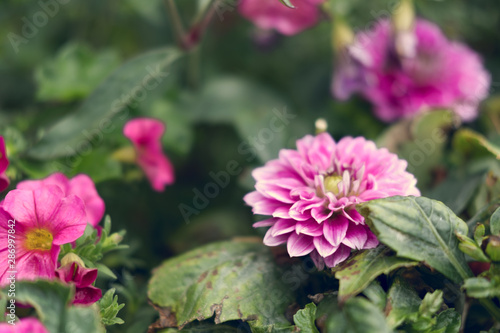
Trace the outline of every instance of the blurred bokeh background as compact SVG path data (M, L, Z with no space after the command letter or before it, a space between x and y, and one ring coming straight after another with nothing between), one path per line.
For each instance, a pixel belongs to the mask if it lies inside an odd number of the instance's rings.
M239 15L234 1L222 1L198 46L167 68L168 76L157 88L148 90L146 98L129 106L127 116L113 118L113 130L105 134L92 150L63 171L70 176L85 172L93 178L111 216L114 230L127 229L126 242L132 246L126 254L108 255L105 260L118 276L118 280L108 282L119 285L120 298L128 303L122 315L127 326L114 328L121 332L139 332L154 320L155 312L147 306L145 288L152 269L165 259L205 243L237 236L263 235L250 227L255 219L241 198L252 188L251 169L278 155L279 148L294 146L296 139L313 132L316 118L325 118L334 137L362 135L375 140L389 127L371 115L371 105L359 98L340 103L331 97L330 85L334 62L331 39L331 26L326 17L319 25L296 36L288 37L259 30ZM82 0L1 0L0 6L0 132L6 139L12 162L9 175L14 182L28 178L42 178L57 170L53 160L31 158L25 154L61 119L70 116L102 81L127 60L150 50L176 45L168 8L162 0L124 0L120 1ZM464 42L481 55L492 76L491 96L481 108L494 111L500 107L495 97L498 93L500 76L500 2L494 0L472 1L463 0L445 1L420 0L416 2L417 15L437 23L448 37ZM135 166L122 164L111 156L116 150L128 144L121 131L125 120L138 116L155 117L165 122L167 130L163 140L164 151L175 164L176 182L162 193L156 193ZM390 16L395 1L345 0L346 19L355 32L368 28L377 20ZM276 113L291 115L283 131L274 132L268 143L256 150L249 150L248 144L266 128ZM206 185L214 181L211 175L225 172L229 161L236 163L237 171L212 199L197 201L197 191L203 192ZM421 170L423 192L429 193L437 181L439 166L446 162L439 158ZM186 27L194 20L198 8L205 3L201 0L185 0L176 2ZM495 141L498 132L491 127L487 112L469 127L479 128ZM58 161L62 163L69 157L61 157Z

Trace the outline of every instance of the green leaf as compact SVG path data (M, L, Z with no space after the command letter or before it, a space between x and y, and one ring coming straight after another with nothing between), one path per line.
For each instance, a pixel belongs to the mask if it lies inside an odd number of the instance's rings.
M420 298L414 289L410 287L406 281L402 278L398 276L394 281L389 290L387 299L386 312L388 325L393 328L395 328L401 324L406 320L414 316L418 313L421 302Z
M90 49L87 45L76 43L69 43L59 50L56 56L38 66L35 70L35 79L38 85L37 98L43 101L70 101L87 96L97 85L119 65L120 61L117 53L111 50L102 51L98 53Z
M383 313L373 304L366 299L359 297L347 299L341 311L332 311L330 316L326 319L325 326L325 331L331 333L391 333L393 332L387 324Z
M295 7L291 2L290 0L280 0L283 4L290 8L295 8Z
M386 293L377 280L373 280L363 291L363 295L365 296L382 311L385 308L387 300L387 295Z
M197 320L201 320L215 316L215 324L233 320L240 320L251 321L254 326L266 326L274 324L289 324L284 315L286 308L294 298L289 286L282 281L282 272L277 268L269 248L263 245L260 241L242 239L238 241L229 241L210 244L166 261L154 271L148 287L148 296L151 301L160 312L160 317L181 328L188 323Z
M304 309L300 309L293 317L296 327L300 329L300 332L307 333L319 333L319 332L315 325L316 313L316 305L313 303L308 303Z
M458 246L459 241L455 235L457 233L467 235L467 225L442 203L423 197L404 197L396 196L388 198L375 200L358 205L360 212L366 219L367 224L375 231L380 242L397 252L398 256L424 262L455 282L460 282L464 279L473 276Z
M356 295L362 291L376 278L382 274L386 274L400 267L409 267L417 265L419 263L403 258L399 258L391 254L391 250L383 246L376 247L378 248L361 251L336 268L334 268L336 278L340 280L339 292L339 296L341 303L348 298Z
M161 84L168 79L169 72L168 67L181 56L181 52L176 49L168 47L143 54L125 63L100 84L75 112L70 113L59 121L51 128L47 132L40 142L27 152L30 157L42 160L74 155L85 156L92 148L89 141L94 145L100 144L108 132L116 129L116 125L112 121L117 118L124 119L128 112L121 112L127 105L133 102L137 103L147 96L147 92L152 89L156 89Z
M73 287L63 284L57 281L37 280L35 281L16 281L16 302L28 304L34 307L40 320L51 333L66 332L84 333L88 332L105 333L104 327L100 324L99 315L93 308L69 307L73 297L74 292Z
M453 141L453 145L454 149L464 155L464 159L470 159L483 157L488 156L492 156L496 158L496 159L500 159L500 147L487 140L484 136L480 134L469 129L464 128L457 131L454 136Z
M491 279L491 280L481 277L470 278L465 281L463 287L466 290L468 297L479 298L500 297L500 278L496 276Z
M492 235L500 235L500 207L495 210L490 219L490 231Z
M115 287L107 291L98 303L100 309L101 319L103 325L109 326L117 324L122 324L125 322L121 318L117 317L118 313L126 304L118 304L118 297L115 293Z
M426 294L420 305L419 310L420 315L424 317L431 318L440 308L443 302L443 292L440 290L436 290L435 292L429 293Z

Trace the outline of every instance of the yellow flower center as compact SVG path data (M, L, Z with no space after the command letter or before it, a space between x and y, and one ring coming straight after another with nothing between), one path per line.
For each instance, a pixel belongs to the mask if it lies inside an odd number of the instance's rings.
M27 250L50 250L52 246L53 236L48 230L44 229L33 229L27 233L25 242L25 246Z
M324 186L326 191L330 192L336 195L340 194L339 193L338 185L343 179L341 176L337 175L333 175L325 177L324 182Z

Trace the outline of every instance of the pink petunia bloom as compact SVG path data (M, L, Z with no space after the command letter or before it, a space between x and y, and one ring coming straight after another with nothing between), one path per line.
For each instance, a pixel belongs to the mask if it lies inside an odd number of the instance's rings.
M165 130L165 126L161 121L151 118L137 118L131 120L126 123L123 130L124 136L128 138L133 144L137 154L136 160L138 165L142 168L150 182L154 190L159 192L164 191L165 186L174 183L174 170L172 165L168 158L164 155L160 140Z
M23 318L18 321L14 325L7 323L0 323L0 333L50 333L45 327L38 319L31 317L26 317L28 318Z
M85 205L87 221L90 224L94 227L96 227L103 217L105 210L105 204L103 200L99 195L97 191L94 183L90 177L84 174L80 174L69 180L63 173L54 173L46 178L39 180L29 180L23 181L17 184L17 189L28 190L33 190L48 185L57 185L62 190L65 195L69 195L73 194L82 199Z
M74 283L76 290L74 297L73 304L89 305L94 303L102 297L102 293L101 289L97 288L92 285L95 281L97 277L98 271L97 269L91 269L80 267L76 262L72 262L56 270L55 274L57 278L67 283Z
M359 33L353 43L345 49L345 53L337 66L332 84L332 94L339 99L346 99L353 93L358 92L374 104L376 116L382 120L388 122L401 118L410 117L419 112L439 108L452 109L464 121L470 121L476 118L478 113L478 104L487 96L491 79L489 74L484 68L478 55L463 44L448 40L434 23L417 19L413 30L396 33L388 20L382 20L376 24L373 30Z
M39 278L54 278L57 261L60 250L60 245L73 242L83 234L86 227L85 212L84 204L81 199L74 195L66 196L58 186L48 185L32 191L28 190L12 190L7 195L0 210L0 286L8 283L9 272L13 268L17 271L16 280L33 280ZM14 253L9 245L9 239L15 239ZM15 262L10 261L9 254L14 256Z
M0 192L4 190L8 187L10 183L8 178L5 173L6 170L9 164L9 160L8 160L6 152L6 148L4 139L1 135L0 138Z
M245 202L252 207L254 214L273 216L268 219L255 223L254 227L271 227L265 235L264 244L273 247L287 242L287 251L291 257L310 255L318 268L333 267L346 259L353 249L366 249L376 247L378 240L365 224L364 219L355 209L355 205L365 201L397 195L420 195L414 176L406 171L407 163L385 149L377 149L374 143L361 137L356 138L346 137L336 143L328 133L322 133L314 137L309 135L297 141L297 150L284 149L280 151L279 159L268 161L265 166L255 169L252 174L256 181L255 190L244 197Z
M299 0L295 1L295 8L290 8L279 2L279 0L243 0L239 3L238 9L242 16L251 21L260 28L265 29L274 29L285 35L294 35L317 24L321 17L321 12L319 6L325 0Z

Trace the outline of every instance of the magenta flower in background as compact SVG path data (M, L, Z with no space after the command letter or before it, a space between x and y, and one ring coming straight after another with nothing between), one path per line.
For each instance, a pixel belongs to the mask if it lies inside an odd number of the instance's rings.
M39 180L29 180L23 181L17 184L17 189L28 190L33 190L48 185L57 185L62 190L65 195L69 195L73 194L80 198L84 202L85 206L87 221L90 224L94 227L96 227L103 217L105 210L105 204L103 200L99 195L97 191L94 183L90 177L84 174L80 174L69 180L63 173L54 173L46 178Z
M406 117L410 117L419 112L439 108L452 109L464 121L470 121L476 118L478 113L478 104L487 96L490 83L490 75L484 68L478 55L463 44L448 40L434 23L417 19L413 32L406 32L396 45L394 36L396 35L388 19L377 23L373 30L359 33L353 43L347 47L336 68L332 84L333 95L340 99L346 99L353 93L358 92L374 104L376 116L387 122Z
M76 262L72 262L56 270L55 273L56 277L67 283L74 283L76 290L74 297L73 304L89 305L94 303L102 297L102 293L101 289L97 288L92 285L96 280L98 273L98 269L91 269L80 267Z
M38 319L31 317L27 317L15 322L15 326L5 322L0 324L0 333L50 333L45 327Z
M66 196L58 186L48 185L32 191L28 190L13 190L8 193L0 209L0 285L6 285L10 266L8 259L8 240L9 230L13 229L16 242L15 257L16 280L33 280L39 278L54 278L57 261L61 245L72 242L81 236L86 228L85 209L83 201L75 195Z
M1 135L0 138L0 192L6 189L9 185L9 180L5 173L6 170L9 164L9 160L8 160L6 152L6 148L4 139Z
M165 131L165 126L161 121L151 118L137 118L127 122L124 127L123 132L126 137L133 143L137 155L136 159L137 163L143 170L150 182L154 190L161 192L164 191L165 186L174 183L174 170L172 165L168 158L164 155L160 139Z
M294 35L317 24L321 16L321 12L319 6L325 0L298 0L294 2L295 8L290 8L281 3L279 0L241 0L239 4L238 9L242 16L253 22L258 27L264 29L274 29L285 35Z
M268 219L255 223L254 227L271 227L265 235L264 244L273 247L287 242L287 251L291 257L310 255L318 268L333 267L345 260L353 249L364 249L376 247L378 240L365 224L364 219L355 209L356 204L365 201L397 195L420 195L414 176L406 171L407 163L385 149L377 149L373 142L360 137L356 138L347 137L335 142L327 132L314 137L309 135L297 141L297 150L281 149L278 159L267 162L265 166L255 169L252 174L256 182L256 191L247 194L244 198L245 202L252 207L254 214L273 216Z

